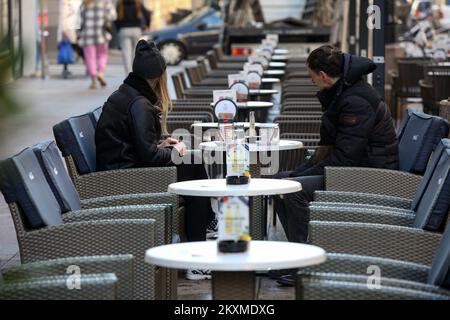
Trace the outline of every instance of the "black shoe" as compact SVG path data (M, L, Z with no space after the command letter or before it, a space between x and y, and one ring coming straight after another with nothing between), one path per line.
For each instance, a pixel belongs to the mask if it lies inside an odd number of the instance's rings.
M290 287L294 287L295 285L295 276L293 275L285 275L281 277L276 282L280 284L280 285Z
M281 270L271 270L268 272L268 276L272 279L277 280L284 276L290 275L294 275L297 273L298 269L283 269Z

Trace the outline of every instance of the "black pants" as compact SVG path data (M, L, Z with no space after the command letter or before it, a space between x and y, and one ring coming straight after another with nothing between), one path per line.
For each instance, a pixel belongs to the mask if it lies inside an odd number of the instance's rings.
M324 190L324 176L309 176L305 177L289 178L291 179L300 182L302 186L302 191L284 195L282 200L279 196L274 197L274 206L284 230L287 238L291 242L306 243L308 239L308 228L310 217L309 202L313 200L314 192L317 190ZM282 179L288 177L290 172L283 172L276 175L275 178Z
M215 216L211 206L210 199L206 197L199 197L183 196L182 198L184 203L185 211L185 230L187 238L187 241L191 242L198 241L206 241L206 228L207 226ZM179 182L191 180L195 180L208 179L203 165L185 164L177 166L177 173Z

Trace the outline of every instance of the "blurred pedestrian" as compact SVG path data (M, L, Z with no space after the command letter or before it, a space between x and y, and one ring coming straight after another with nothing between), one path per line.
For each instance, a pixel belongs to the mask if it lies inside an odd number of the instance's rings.
M149 29L150 21L150 13L144 6L140 0L119 0L117 4L117 15L116 26L119 32L119 38L126 75L132 71L132 64L134 56L134 50L141 36L143 31L147 31Z
M116 12L111 0L83 0L80 10L80 27L78 37L78 43L83 48L85 61L88 73L91 78L91 82L90 89L97 89L96 81L98 80L102 87L107 85L104 74L108 59L108 44L112 37L111 32L111 26L116 17Z
M57 40L61 49L61 43L64 49L64 44L70 43L74 52L76 52L77 56L83 58L83 50L78 46L77 41L77 35L76 33L80 7L83 0L61 0L59 4L59 14L58 25ZM66 78L70 73L67 67L67 64L63 63L64 67L63 72L63 77Z

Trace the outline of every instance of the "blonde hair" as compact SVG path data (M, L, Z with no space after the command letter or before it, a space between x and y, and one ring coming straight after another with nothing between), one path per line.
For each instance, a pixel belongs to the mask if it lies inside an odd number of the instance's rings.
M168 82L167 71L165 71L161 77L153 79L147 79L147 81L154 92L157 96L158 100L155 106L161 111L162 117L161 121L162 131L163 134L167 134L167 117L172 108L172 104L169 93L168 88Z

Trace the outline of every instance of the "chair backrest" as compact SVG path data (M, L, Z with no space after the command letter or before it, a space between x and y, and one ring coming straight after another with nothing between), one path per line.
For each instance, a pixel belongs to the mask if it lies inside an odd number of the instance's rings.
M450 149L445 149L442 154L420 202L417 207L415 220L413 225L414 227L431 231L443 231L447 219L450 206Z
M224 57L224 53L221 45L220 44L216 44L213 46L213 50L214 50L216 55L218 59L218 60L222 60Z
M419 112L412 112L401 137L399 141L399 147L400 169L402 171L420 174L424 174L428 162L431 155L439 141L444 138L447 138L449 133L449 123L444 119L436 116L432 116Z
M16 203L20 209L24 226L27 229L36 229L43 228L47 226L56 226L63 223L60 207L50 187L46 182L46 178L32 149L28 148L18 154L0 162L0 188L8 204Z
M448 227L443 235L435 255L432 262L429 273L427 282L432 285L439 286L450 290L450 227Z
M184 97L184 89L183 84L181 80L182 74L179 72L176 73L172 75L172 79L174 87L176 93L177 99L183 99Z
M95 109L91 112L94 122L95 127L96 125L97 124L99 120L103 110L103 106L99 107Z
M80 116L70 118L61 122L53 127L54 136L59 149L64 157L72 156L79 174L84 174L91 173L96 171L96 158L95 135L95 128L92 123L91 117L88 113Z
M54 141L42 142L31 147L33 150L40 164L42 171L43 171L48 183L54 194L60 206L63 213L79 210L81 209L81 203L79 195L65 168L58 149Z
M442 100L447 98L450 93L450 70L446 70L448 71L437 71L432 73L431 76L431 83L434 90L433 91L433 100L438 102Z
M214 51L211 50L206 53L206 57L208 60L212 69L218 69L218 66L217 61L215 56Z
M402 137L405 130L407 124L413 112L411 109L407 109L407 111L399 125L398 129L397 130L397 137L399 141Z
M188 67L184 69L186 69L186 73L191 84L191 86L196 86L200 85L200 81L201 81L198 68L200 67L196 66L192 66L194 67Z
M199 74L201 79L204 79L206 76L208 72L208 69L206 65L206 61L204 57L198 57L196 61L199 68Z
M424 78L424 66L430 62L429 58L403 58L398 60L398 65L399 75L397 79L398 83L395 87L399 89L398 95L405 97L420 97L420 92L419 81Z
M419 204L422 199L424 193L429 184L432 177L443 154L446 149L450 149L450 139L442 139L437 146L431 157L424 175L418 187L414 198L411 207L412 210L416 210Z

